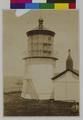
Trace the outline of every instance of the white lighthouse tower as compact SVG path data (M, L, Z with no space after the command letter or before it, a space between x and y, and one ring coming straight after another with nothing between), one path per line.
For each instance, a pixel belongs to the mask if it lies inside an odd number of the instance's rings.
M44 29L43 23L43 19L39 19L39 23L38 27L32 30L31 30L26 33L28 38L28 39L27 56L24 58L25 62L25 72L24 76L22 92L21 96L24 98L29 99L51 99L52 94L53 84L51 79L54 75L55 70L55 66L57 58L55 58L53 54L54 54L53 45L54 40L55 32L52 31L45 28Z

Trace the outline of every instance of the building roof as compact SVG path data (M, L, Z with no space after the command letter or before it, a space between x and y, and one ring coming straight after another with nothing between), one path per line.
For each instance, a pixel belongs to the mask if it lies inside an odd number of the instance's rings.
M52 80L54 80L58 78L63 75L69 71L77 76L79 76L79 73L75 72L77 71L71 70L64 70L64 71L53 77Z
M38 27L37 27L34 29L27 32L26 31L27 36L35 35L38 34L49 35L54 36L55 34L56 33L52 31L47 29L43 26L43 19L39 19L39 23Z
M63 75L69 71L76 75L77 76L79 76L79 72L77 70L73 69L73 60L71 56L71 51L72 50L68 49L68 56L66 62L66 70L65 70L52 78L52 80L54 80Z

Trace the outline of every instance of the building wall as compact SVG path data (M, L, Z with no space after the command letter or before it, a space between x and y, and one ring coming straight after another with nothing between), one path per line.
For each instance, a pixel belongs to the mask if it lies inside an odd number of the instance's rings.
M32 92L33 90L35 91L34 94L36 97L33 99L50 99L53 87L52 81L51 78L53 77L54 71L53 66L50 64L31 64L33 65L29 65L27 68L27 71L25 75L24 74L25 78L24 77L25 81L24 79L23 84L22 96L23 96L28 99L29 94L31 96L29 92L27 91L29 91L28 86L32 85L33 83Z
M80 95L79 88L79 77L70 72L67 72L67 73L62 76L61 76L53 81L54 83L53 94L54 92L53 96L54 94L54 99L57 100L68 100L69 101L74 100L79 101L79 93Z

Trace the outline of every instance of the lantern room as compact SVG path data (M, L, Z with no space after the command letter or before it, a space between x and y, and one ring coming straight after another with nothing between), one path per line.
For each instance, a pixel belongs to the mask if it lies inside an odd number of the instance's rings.
M27 32L28 40L28 57L40 56L40 57L44 56L45 57L53 57L53 45L55 32L48 30L45 28L44 29L43 21L44 23L43 19L39 19L38 23L39 21L39 23L38 27L34 29Z

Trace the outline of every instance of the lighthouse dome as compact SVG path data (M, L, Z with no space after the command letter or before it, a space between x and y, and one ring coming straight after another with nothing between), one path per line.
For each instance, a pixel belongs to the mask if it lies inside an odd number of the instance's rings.
M55 34L56 33L52 31L45 28L43 24L44 20L41 18L38 20L39 24L36 28L27 32L26 31L27 36L29 36L38 34L49 35L54 36Z

